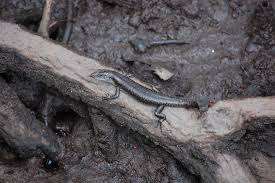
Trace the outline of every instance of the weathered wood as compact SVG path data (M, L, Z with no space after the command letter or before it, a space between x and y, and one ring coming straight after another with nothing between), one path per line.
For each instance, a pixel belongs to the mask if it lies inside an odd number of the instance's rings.
M23 73L32 78L58 90L64 94L100 109L110 116L120 125L126 126L148 137L168 150L188 168L193 172L200 175L205 182L254 182L255 178L251 174L247 167L235 156L228 154L217 153L212 147L225 137L230 135L240 130L253 119L262 117L275 119L275 97L263 97L234 100L221 101L212 106L207 112L201 115L195 109L173 108L168 107L163 111L170 123L164 123L162 132L156 126L156 119L153 114L155 107L143 104L132 97L123 92L118 99L111 101L102 101L101 97L108 93L113 93L114 88L104 83L95 81L88 76L97 69L112 69L102 65L93 59L82 56L62 46L32 34L11 23L0 22L0 55L6 54L8 58L12 58L15 53L14 59L4 59L0 59L0 65L4 66L19 73ZM230 178L234 175L234 179Z
M4 138L8 145L16 151L20 158L24 158L31 157L39 154L40 149L49 159L57 161L62 157L62 147L58 140L57 136L48 128L41 122L37 120L35 116L24 105L17 96L15 91L11 88L8 85L1 77L0 80L0 136Z

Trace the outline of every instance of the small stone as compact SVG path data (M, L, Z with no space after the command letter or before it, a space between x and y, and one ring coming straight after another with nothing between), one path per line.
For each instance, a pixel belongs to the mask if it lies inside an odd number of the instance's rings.
M166 69L162 67L157 66L157 68L156 66L153 70L156 75L161 79L165 81L171 78L171 77L175 74Z

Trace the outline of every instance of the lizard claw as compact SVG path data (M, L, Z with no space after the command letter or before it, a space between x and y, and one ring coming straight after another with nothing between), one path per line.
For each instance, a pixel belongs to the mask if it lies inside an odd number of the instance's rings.
M163 119L158 119L157 124L155 128L156 128L160 127L161 133L162 131L162 124L164 121L168 123L170 125L172 124L170 122L165 119L167 118L161 118Z
M158 120L156 125L155 128L158 128L159 127L162 133L162 121L160 120Z
M105 101L110 99L110 95L108 94L105 95L107 96L102 97L102 101L103 99Z
M162 122L166 119L158 119L157 121L157 125L154 127L156 128L160 127L161 133L162 131Z

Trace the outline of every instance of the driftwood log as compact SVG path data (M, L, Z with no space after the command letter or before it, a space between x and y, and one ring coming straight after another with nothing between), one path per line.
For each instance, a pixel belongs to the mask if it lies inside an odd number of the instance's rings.
M153 140L157 144L163 147L182 163L186 167L193 173L201 176L204 182L234 183L239 182L257 182L247 166L241 162L239 158L223 149L222 142L237 133L251 125L257 122L254 119L262 118L275 119L275 97L263 97L221 101L215 104L205 113L201 114L194 109L176 108L165 108L164 112L167 118L170 123L164 123L161 131L156 126L156 119L153 114L155 107L143 104L132 97L123 92L118 99L111 101L102 101L101 97L108 93L113 93L114 89L112 86L92 80L89 75L97 69L110 69L93 59L85 57L51 41L29 32L21 28L17 25L5 22L0 22L0 54L6 54L8 59L0 59L0 67L17 72L34 79L58 90L64 95L67 95L84 103L95 107L103 111L113 119L121 126L126 126Z

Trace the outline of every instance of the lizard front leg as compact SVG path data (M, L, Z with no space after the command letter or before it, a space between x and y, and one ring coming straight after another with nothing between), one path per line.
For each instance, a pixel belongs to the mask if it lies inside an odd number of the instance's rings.
M103 100L110 100L118 98L120 94L120 87L116 86L115 87L115 94L113 95L108 95L104 97L103 96Z

